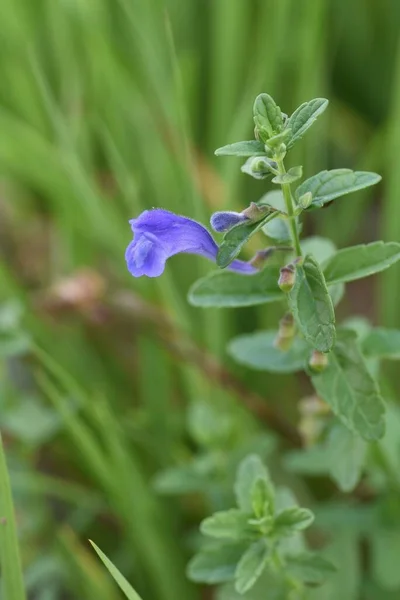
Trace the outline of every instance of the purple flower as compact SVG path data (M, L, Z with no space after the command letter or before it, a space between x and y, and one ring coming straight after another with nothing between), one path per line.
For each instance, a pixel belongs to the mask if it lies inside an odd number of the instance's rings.
M226 232L234 226L249 219L242 213L235 212L231 211L220 211L215 213L211 217L210 222L213 229L218 232Z
M218 250L218 246L206 228L192 219L178 215L163 209L145 210L138 218L130 220L131 227L134 234L134 239L129 245L125 254L128 269L135 278L145 275L149 277L156 277L161 275L164 271L166 260L170 257L181 252L201 255L215 262ZM253 266L240 260L235 260L229 265L229 269L242 273L249 274L258 271Z

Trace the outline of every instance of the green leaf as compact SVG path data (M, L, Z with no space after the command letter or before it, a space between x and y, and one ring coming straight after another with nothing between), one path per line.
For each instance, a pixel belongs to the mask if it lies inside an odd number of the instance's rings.
M377 384L370 374L368 370L358 345L356 334L351 331L341 331L333 351L329 356L329 363L327 368L322 372L312 377L312 382L319 396L330 405L333 411L346 427L368 441L380 439L384 435L385 427L384 415L385 409Z
M287 129L284 130L278 134L271 137L266 141L266 146L267 146L272 150L274 150L278 148L282 143L286 143L286 141L290 138L291 134L291 130Z
M306 180L296 190L296 198L298 201L300 197L307 192L311 192L313 197L312 203L307 210L321 207L328 202L334 199L352 192L368 187L377 183L381 180L380 176L371 172L355 172L349 169L336 169L329 171L325 170Z
M29 336L21 332L17 331L12 331L4 332L0 331L0 358L10 357L25 354L29 350L30 344L30 340Z
M207 399L196 399L189 404L186 411L188 433L200 447L212 448L226 444L235 436L240 425L237 421L237 416L232 410L228 410L216 402L211 402ZM212 456L208 452L204 455L197 453L193 460L197 460L201 457Z
M233 156L239 156L246 157L266 155L265 147L263 143L256 140L249 141L242 141L227 145L217 149L215 152L216 156L228 155Z
M259 519L266 515L270 513L270 509L275 498L271 498L271 485L267 484L266 480L262 477L258 477L253 483L251 487L250 494L252 507L254 515Z
M366 458L367 448L366 442L338 423L332 429L329 435L326 450L329 458L330 470L331 475L341 490L345 492L349 492L354 489L360 479Z
M267 178L271 176L273 172L271 171L270 164L271 161L265 157L250 157L241 167L242 172L249 175L254 178L258 180L262 180Z
M284 243L291 243L290 231L287 219L278 217L265 225L262 229L266 236L267 236L276 242L283 244Z
M262 229L263 233L272 239L281 243L291 241L291 236L287 220L278 216L277 218L264 225ZM259 205L267 204L271 206L282 213L286 213L285 201L281 190L272 190L263 196L259 201Z
M90 543L105 566L126 597L130 600L141 600L140 596L137 594L125 578L115 566L100 549L93 541L89 540Z
M290 184L295 182L299 180L302 176L302 166L297 166L299 167L294 167L290 169L287 173L281 174L276 175L272 180L272 182L280 185L285 184Z
M345 293L345 286L342 282L338 284L331 286L329 286L328 291L332 301L334 307L336 307L340 302L343 298Z
M286 207L284 197L282 191L278 189L273 189L262 196L258 202L257 201L258 206L262 206L267 205L272 207L281 212L286 212Z
M400 360L400 331L391 329L381 328L373 328L366 336L363 340L361 345L363 354L368 357L385 359Z
M306 600L359 600L361 585L365 579L365 572L361 566L360 539L352 530L348 530L339 517L338 524L335 528L330 537L331 541L324 551L324 557L333 563L337 569L335 573L330 573L329 577L322 588L310 589ZM372 600L384 600L379 596L375 596ZM340 515L343 515L343 507L341 507Z
M400 407L392 403L388 403L387 410L386 429L384 437L379 442L379 444L376 468L383 472L384 476L381 488L385 489L387 485L387 472L391 472L391 476L396 487L400 485L400 454L399 450L400 446Z
M215 473L197 472L193 463L178 467L171 467L162 471L156 475L153 481L154 487L158 493L168 495L179 495L189 493L205 491L209 482Z
M292 506L281 511L276 515L274 523L274 528L286 535L288 533L304 530L310 526L314 520L314 514L308 509L296 506Z
M235 588L238 593L243 594L249 590L256 582L263 572L270 560L270 550L264 539L261 539L251 545L242 556L237 566L235 573Z
M249 516L239 509L229 509L231 510L217 512L203 520L200 525L200 531L205 535L216 538L236 540L241 540L254 538L257 532L248 522Z
M276 104L272 97L265 93L258 95L254 103L253 110L254 122L257 128L262 131L265 130L269 138L280 132L283 126L283 120L280 108Z
M254 234L260 230L266 223L272 219L277 217L279 213L273 209L267 211L266 207L266 216L258 222L242 223L235 226L226 233L219 248L216 261L218 266L221 268L227 267L238 255L244 246Z
M196 281L191 287L188 294L188 300L192 305L205 308L209 307L230 308L255 305L279 301L285 298L277 283L279 278L279 268L274 266L267 266L261 271L252 275L244 275L237 273L226 271L216 271L207 276Z
M400 243L392 242L385 243L381 241L377 241L369 244L365 244L342 249L324 262L323 267L325 278L329 285L342 282L348 282L369 276L384 270L397 262L400 258Z
M62 421L58 413L40 403L37 398L31 396L21 400L19 404L4 412L2 419L2 426L4 430L26 443L34 445L38 445L48 442L63 426Z
M226 584L216 590L215 600L288 600L288 594L291 587L285 580L284 575L281 571L276 572L271 568L267 567L263 572L253 587L247 593L243 595L237 592L232 583ZM266 589L268 595L266 598Z
M386 529L374 530L370 536L372 572L375 580L384 588L390 590L394 590L400 588L400 571L399 567L400 545L400 532L397 527L392 529Z
M304 475L323 475L329 474L335 481L341 490L347 492L352 490L360 479L366 456L367 446L363 439L355 435L342 425L337 423L330 432L328 438L325 442L303 450L295 450L285 455L284 462L286 468L290 471Z
M193 557L189 563L187 569L187 575L192 581L210 584L210 585L222 583L233 580L235 574L236 568L248 544L214 545L204 549Z
M326 238L319 236L312 236L303 239L300 244L302 250L305 255L309 254L313 255L316 260L321 264L326 260L332 256L337 252L337 248L333 242L330 238Z
M228 345L227 350L234 360L250 368L278 373L290 373L303 370L310 351L308 344L302 338L295 338L290 349L286 351L280 350L273 345L278 333L277 330L268 331L268 330L245 335L239 336L230 341Z
M334 243L328 238L317 236L312 236L301 241L301 247L304 254L312 254L320 265L337 251ZM340 302L344 295L345 289L344 284L339 284L328 287L328 291L334 307ZM271 223L272 226L277 220Z
M330 473L330 458L324 446L320 445L316 445L302 450L294 450L286 454L284 458L284 464L287 470L304 475L318 475Z
M291 308L300 330L305 338L313 348L322 352L327 352L331 350L335 342L335 315L332 301L329 295L324 276L318 262L310 255L306 255L303 264L296 265L296 277L294 286L288 295Z
M287 570L293 577L309 584L319 585L323 583L326 578L337 571L336 567L329 561L320 556L309 553L303 553L298 555L287 557Z
M274 495L273 486L269 476L268 470L258 455L252 454L244 458L241 462L238 468L234 489L238 506L241 510L248 514L253 514L252 490L253 486L257 480L261 479L265 482L266 486L269 491L269 497L272 502Z
M286 126L291 129L291 137L287 143L287 147L289 148L293 146L295 142L302 138L305 132L310 128L320 114L321 115L325 110L330 102L326 99L322 98L316 98L301 105L296 109L287 122Z

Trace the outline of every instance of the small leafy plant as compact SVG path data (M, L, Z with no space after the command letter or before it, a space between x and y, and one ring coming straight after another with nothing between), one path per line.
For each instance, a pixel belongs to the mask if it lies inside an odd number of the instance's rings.
M188 574L193 580L213 584L234 580L236 592L244 594L251 589L263 574L275 578L274 587L279 583L280 588L288 593L301 589L303 581L309 584L320 584L328 574L335 570L331 563L317 555L308 552L301 531L310 526L314 519L313 513L309 510L298 506L295 499L287 488L274 488L266 468L257 455L248 455L239 466L235 486L237 508L218 512L207 518L200 525L201 532L208 537L213 538L218 541L205 547L194 557L188 567Z
M293 373L304 370L310 377L316 395L300 403L303 416L300 428L305 448L288 453L285 458L286 469L296 473L329 474L343 492L352 491L359 481L368 457L373 456L375 484L382 489L382 472L397 492L400 485L392 459L391 441L379 442L385 434L385 406L378 384L379 360L400 357L400 332L372 327L362 319L352 318L338 325L334 309L343 298L346 283L372 275L388 268L400 259L400 243L379 241L338 250L330 239L318 237L301 238L302 222L309 212L326 207L337 199L377 183L382 179L375 173L343 169L325 170L304 180L302 166L285 167L286 156L328 106L328 100L319 98L303 103L289 118L267 93L256 97L253 109L255 139L231 144L218 149L215 155L245 157L242 172L258 180L269 180L278 187L239 212L219 211L211 216L211 227L224 237L219 245L201 223L162 209L147 210L131 222L134 238L126 250L127 267L133 276L160 276L168 258L180 252L199 254L215 261L220 269L194 283L189 292L189 303L199 307L235 308L276 302L282 304L282 316L276 329L242 335L230 341L228 351L237 362L254 369L278 373ZM237 507L216 512L201 523L201 534L212 541L202 546L189 564L188 574L194 581L223 585L220 598L231 600L243 594L250 600L264 598L267 589L273 599L309 599L309 586L320 585L336 568L323 557L308 550L302 531L310 526L314 518L312 511L300 507L289 489L274 486L261 457L249 453L239 464L234 487ZM217 449L211 440L210 449L183 469L171 469L158 477L159 489L170 494L194 490L216 495L216 473L231 466L235 450ZM265 235L260 248L249 262L238 259L241 250L255 234ZM389 406L395 424L399 422L398 414Z

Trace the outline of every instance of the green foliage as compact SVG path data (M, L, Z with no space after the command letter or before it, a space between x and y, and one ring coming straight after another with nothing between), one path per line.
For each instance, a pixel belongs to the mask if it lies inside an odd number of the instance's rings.
M280 243L290 243L290 231L286 217L281 217L277 217L263 226L262 230L269 238ZM285 213L286 210L284 198L281 190L273 190L264 195L260 200L258 204L266 204L271 206L282 213Z
M310 510L296 507L291 507L278 512L275 519L275 526L281 535L290 534L294 531L300 531L309 527L314 520L314 515Z
M146 2L142 0L67 2L4 2L0 29L3 53L0 104L0 294L5 306L19 306L14 323L4 325L0 310L0 421L13 494L15 518L27 596L44 600L116 600L120 593L86 541L90 536L113 558L144 600L193 599L209 594L219 600L397 600L399 593L397 555L400 455L397 367L382 360L398 360L399 297L400 283L398 264L376 277L351 285L337 312L338 322L354 309L390 329L357 326L357 342L371 376L379 382L387 410L385 437L371 444L341 425L344 440L333 435L339 421L326 404L301 399L312 392L305 374L279 376L223 366L225 341L255 330L272 331L288 308L280 291L281 302L238 311L196 311L185 305L184 295L193 281L207 274L211 266L192 257L172 258L162 278L133 280L126 275L122 252L130 238L128 219L151 207L162 206L206 223L211 210L240 210L272 186L270 167L261 181L241 176L237 160L213 159L212 149L228 141L251 138L251 102L260 90L276 91L280 106L289 113L306 98L331 93L330 110L314 129L301 129L327 106L323 98L306 102L288 118L282 113L283 129L264 142L253 140L240 151L266 158L288 149L287 166L303 164L306 178L326 167L350 166L357 171L377 171L384 175L384 184L363 189L352 200L312 211L302 195L294 205L297 231L331 238L340 248L369 239L400 240L398 155L400 135L399 2L262 1L254 7L244 0ZM184 562L197 545L196 522L232 506L233 474L239 460L250 451L267 456L274 480L290 487L316 514L316 534L309 537L310 546L338 566L321 588L302 584L301 572L288 574L289 552L284 568L265 569L250 591L238 595L231 580L210 592L185 581ZM283 215L267 224L243 249L244 260L269 243L292 246L292 220ZM289 250L279 250L267 260L277 277L247 301L240 291L240 301L249 306L276 287L280 267L297 257ZM304 445L296 449L297 459L309 459L309 471L289 472L281 454L299 443L296 428ZM76 276L83 266L102 279L106 291L91 302L85 280ZM63 384L55 371L43 383L41 363L34 349L37 344L64 370ZM257 515L264 505L266 488L258 479L251 498ZM312 254L320 265L328 258L307 239L300 240L303 254ZM303 344L302 366L313 350L298 331L292 345ZM327 461L316 477L311 477L311 453ZM15 552L9 549L9 568L1 568L2 581L16 569ZM351 495L337 493L357 477L362 480ZM231 561L230 580L246 547L244 543ZM335 305L345 285L328 285ZM211 554L207 568L216 572L224 562ZM295 114L304 143L293 143ZM163 477L164 492L185 497L156 497ZM246 284L253 278L237 276L234 286ZM281 543L298 544L299 532ZM366 450L361 468L361 444ZM283 361L289 351L277 354Z
M253 587L255 583L267 566L270 560L271 551L264 538L257 541L252 543L243 554L238 563L235 572L235 587L238 593L243 594Z
M307 354L309 351L309 346L305 341L297 337L291 346L287 351L282 351L275 346L278 330L262 331L247 335L238 336L229 342L228 349L229 354L238 362L254 369L280 373L292 373L301 370L305 368Z
M187 570L187 574L190 579L197 582L212 584L224 583L233 580L238 563L246 550L246 544L242 543L240 544L223 545L217 546L218 545L209 546L193 557L188 566Z
M244 277L239 274L227 271L215 272L195 282L190 289L188 295L188 300L192 305L206 308L208 307L231 308L256 305L284 300L284 296L277 283L279 275L279 267L268 266L258 273Z
M93 541L89 540L92 546L99 557L115 581L121 589L128 600L142 600L139 596L130 585L120 572L115 566L100 549Z
M330 473L340 489L345 492L353 490L360 479L365 464L367 448L366 442L343 426L336 424L332 429L330 433L326 449Z
M312 126L314 122L326 109L329 103L328 99L320 98L315 99L301 104L290 117L287 123L287 128L291 130L291 135L287 143L287 147L291 148L297 141L301 139L307 130Z
M236 591L240 594L246 594L266 572L280 572L275 566L280 565L281 577L288 571L295 581L286 577L288 586L299 587L303 581L321 584L325 575L334 570L331 564L321 558L293 550L287 540L296 539L298 532L309 527L314 519L313 513L309 510L298 507L290 496L275 489L265 466L257 455L249 455L239 465L234 488L238 508L215 513L201 523L200 530L205 535L225 540L225 544L220 546L206 546L189 562L188 573L193 580L211 583L234 580Z
M18 537L9 476L4 452L3 441L0 435L0 513L1 517L0 522L0 559L2 568L1 587L3 597L15 600L25 600L26 596L23 579L21 562L18 544Z
M366 463L367 453L367 443L361 438L351 432L345 427L339 423L335 423L323 441L303 451L292 451L285 456L285 465L291 471L304 475L329 475L335 482L339 489L346 493L353 490L360 480Z
M215 152L215 155L220 156L226 155L251 157L252 156L259 156L266 155L265 147L263 143L256 140L252 140L248 141L238 142L218 148Z
M256 129L260 137L264 142L281 132L283 125L283 117L280 109L276 104L272 97L264 93L257 96L257 97L254 103L253 110L253 116Z
M325 371L312 377L313 384L318 394L328 403L344 425L367 441L379 440L384 434L385 426L384 416L385 408L377 383L370 374L365 361L358 346L355 333L348 331L341 331L334 348L329 358L329 365Z
M235 226L226 233L219 248L217 258L217 265L221 268L227 267L238 255L244 246L254 234L258 232L268 222L278 216L279 213L278 213L267 207L260 209L264 214L259 221L247 223L248 222L241 223Z
M400 258L400 244L393 242L385 243L380 241L364 245L355 246L341 250L325 261L323 267L325 278L329 285L348 282L369 276L384 270L396 263Z
M289 304L301 332L312 347L322 352L327 352L331 350L335 342L336 335L335 330L335 316L332 301L329 295L324 275L318 263L311 255L307 255L303 262L296 265L295 281L293 289L289 292Z
M21 329L21 321L23 309L20 303L16 302L8 302L0 305L0 360L8 357L26 354L30 346L30 337Z
M332 563L320 556L307 553L296 556L290 557L288 561L287 566L289 573L307 584L320 585L336 570Z
M400 358L400 331L382 328L375 328L369 331L362 341L362 350L364 355L368 357L375 357L384 359L399 360Z
M295 182L300 179L301 179L302 175L302 166L294 167L290 168L287 173L277 175L272 179L272 183L275 183L280 185L285 184L290 184Z
M296 190L296 198L297 200L309 191L312 195L312 202L308 209L318 208L335 199L342 196L365 188L376 184L381 180L380 176L374 173L364 172L354 172L348 169L337 169L329 171L323 171L303 182Z
M374 531L370 538L371 550L372 574L375 580L383 589L396 591L400 586L400 577L397 560L395 558L399 556L400 548L400 530L397 528L393 529L388 527L380 529Z
M273 492L269 474L267 468L262 462L259 456L255 455L251 455L242 461L238 468L237 475L234 488L236 497L236 501L239 508L247 514L251 514L254 510L254 485L258 489L259 481L263 481L266 487L269 491L268 495L270 507L273 509Z
M256 530L249 524L247 516L239 509L229 509L231 510L218 512L202 521L200 528L200 532L207 536L219 539L241 540L256 538Z

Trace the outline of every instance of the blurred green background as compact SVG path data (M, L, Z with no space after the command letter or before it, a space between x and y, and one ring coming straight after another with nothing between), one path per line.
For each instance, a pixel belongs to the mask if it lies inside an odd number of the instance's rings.
M132 279L125 269L124 251L132 236L127 221L148 207L162 207L196 218L206 224L211 213L221 208L242 209L265 192L264 182L254 182L240 172L240 160L213 157L215 147L252 137L251 103L259 92L269 92L289 115L302 102L318 96L330 98L330 108L292 155L293 164L303 163L306 177L323 168L349 167L381 172L384 183L342 201L307 220L305 232L331 236L338 246L381 238L387 241L400 239L400 3L395 0L71 0L2 0L0 27L0 416L15 498L29 598L41 600L71 599L112 600L120 597L87 542L89 537L99 544L137 588L145 600L168 600L212 597L185 579L185 563L196 545L196 526L210 508L223 504L223 484L209 493L167 497L154 491L154 474L190 460L207 443L210 423L202 419L204 405L219 411L216 420L235 414L243 429L216 443L220 455L251 442L260 425L242 405L275 404L295 422L297 400L309 390L306 380L256 374L229 365L224 349L228 339L236 333L274 325L280 315L275 308L265 307L222 312L195 310L185 302L190 283L213 268L207 261L189 256L173 257L160 280ZM400 269L392 268L384 276L349 286L349 296L340 308L342 316L358 311L377 323L399 327ZM322 482L316 495L329 496L331 488ZM359 598L353 591L341 599Z

